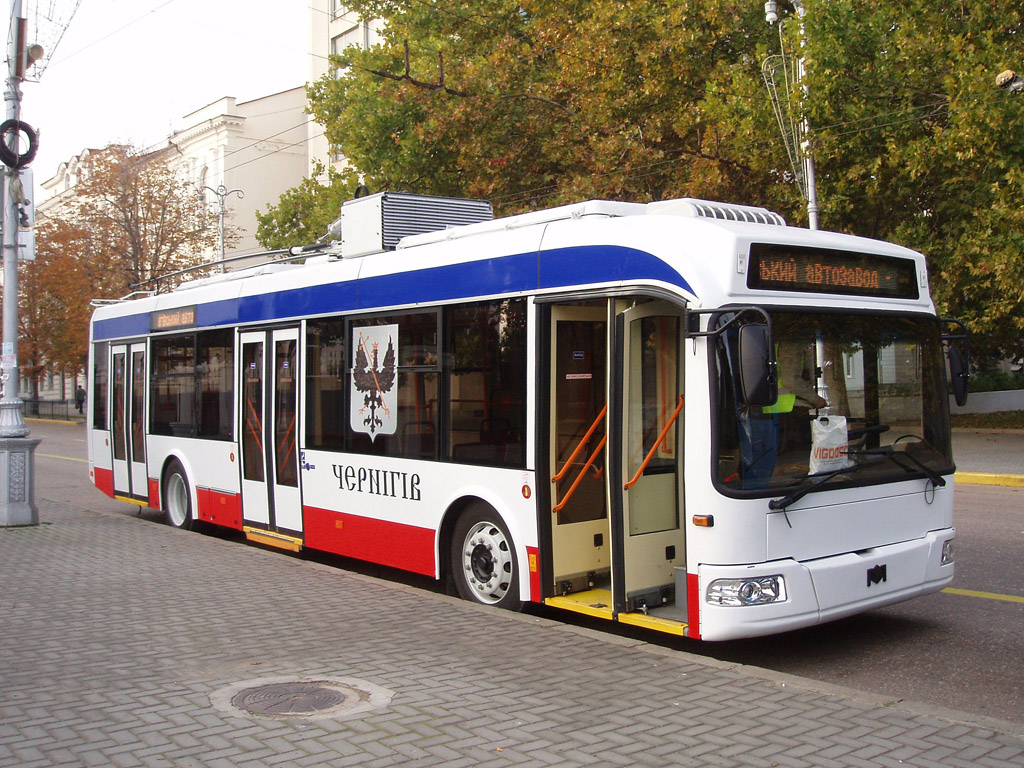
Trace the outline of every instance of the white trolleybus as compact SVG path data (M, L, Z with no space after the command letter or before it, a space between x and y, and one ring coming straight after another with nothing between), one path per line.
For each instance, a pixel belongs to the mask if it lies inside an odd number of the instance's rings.
M293 550L311 548L449 580L464 598L504 608L534 602L688 637L715 640L767 634L812 625L939 590L953 579L953 497L947 373L963 383L963 360L932 306L923 255L885 242L790 227L768 210L683 199L646 204L593 201L493 221L486 202L383 193L343 205L340 242L306 254L303 263L271 263L184 283L173 291L96 308L91 327L89 442L91 479L107 495L165 511L169 524L184 529L202 523L237 529L256 542Z

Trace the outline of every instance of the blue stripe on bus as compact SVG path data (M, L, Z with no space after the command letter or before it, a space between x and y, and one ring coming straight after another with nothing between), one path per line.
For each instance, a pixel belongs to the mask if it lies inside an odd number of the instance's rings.
M618 246L578 246L548 251L528 253L391 274L345 282L324 284L198 304L197 327L206 327L254 323L419 303L450 301L475 297L592 284L643 280L664 282L693 293L692 287L677 272L659 258L641 250ZM99 340L147 335L150 330L150 317L148 313L96 321L94 325L94 339Z

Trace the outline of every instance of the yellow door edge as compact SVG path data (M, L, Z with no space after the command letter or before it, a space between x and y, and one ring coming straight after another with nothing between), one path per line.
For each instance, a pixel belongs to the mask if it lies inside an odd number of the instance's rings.
M148 502L146 501L119 495L115 495L113 498L118 501L124 502L136 505L142 507L148 507Z
M244 527L243 531L247 539L254 542L294 552L299 552L302 547L302 539L274 532L248 527Z
M607 590L590 590L557 597L545 598L545 604L554 607L590 616L609 620L613 618L611 593Z
M681 636L685 636L688 625L683 622L637 613L620 613L617 620L621 623L641 627L664 633Z

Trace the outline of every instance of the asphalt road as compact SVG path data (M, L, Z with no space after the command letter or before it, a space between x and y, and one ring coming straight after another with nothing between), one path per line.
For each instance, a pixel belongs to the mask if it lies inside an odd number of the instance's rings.
M1024 724L1024 489L961 485L956 489L957 575L951 590L822 626L771 637L724 643L698 643L618 627L614 631L716 658L772 669L887 696L894 700L913 700ZM108 499L90 486L87 475L85 429L79 425L32 422L32 436L44 438L36 453L36 498L44 510L46 503L66 503L77 507L135 515L140 512L138 507ZM370 572L427 586L433 583L376 568ZM535 609L561 620L584 624L588 621L560 612ZM334 560L344 568L354 567L350 561ZM157 516L149 511L142 516L153 521ZM606 623L592 625L609 630Z

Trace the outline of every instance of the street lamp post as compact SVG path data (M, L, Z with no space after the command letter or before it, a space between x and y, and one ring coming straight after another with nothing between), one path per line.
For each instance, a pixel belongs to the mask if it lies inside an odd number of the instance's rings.
M244 199L244 193L238 189L234 189L228 190L224 184L221 184L215 189L209 186L203 186L200 191L201 197L204 190L208 190L212 193L217 196L219 203L219 240L220 262L220 271L225 272L225 221L226 209L225 202L226 198L232 194L237 194L240 199Z
M20 377L17 362L18 340L18 271L20 206L26 202L21 180L21 167L31 161L31 155L20 155L19 132L26 127L19 121L21 96L20 83L23 75L22 58L25 47L21 0L12 0L10 16L12 27L8 43L8 70L4 97L6 104L5 130L11 125L10 133L0 136L5 145L3 153L6 167L2 175L2 218L3 302L3 338L0 380L3 386L3 393L0 399L0 527L38 524L38 512L34 499L34 450L41 440L28 438L29 430L22 413L22 402L18 396Z

